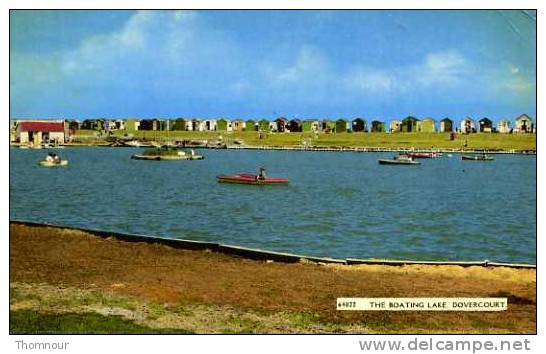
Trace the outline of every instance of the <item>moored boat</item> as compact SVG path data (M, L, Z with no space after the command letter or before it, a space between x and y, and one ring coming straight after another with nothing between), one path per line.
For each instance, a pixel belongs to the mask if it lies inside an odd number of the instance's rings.
M483 161L493 161L494 159L494 157L485 154L481 155L470 155L466 154L468 155L462 155L462 160L466 160Z
M217 176L218 182L225 183L245 184L258 185L277 185L286 184L290 182L287 178L271 177L266 177L260 178L258 175L242 173L235 175L225 175Z
M143 154L135 154L131 156L132 159L141 160L151 160L156 161L167 160L200 160L204 159L204 156L195 154L194 150L186 151L180 151L174 148L168 147L163 147L159 148L145 150Z
M440 157L443 155L441 153L435 152L408 152L406 153L400 153L401 156L407 156L415 159L422 158L435 158Z
M133 147L142 147L143 145L142 143L137 140L132 140L130 141L125 141L123 142L124 146Z
M392 159L379 159L378 162L379 164L392 165L420 165L421 163L417 161L414 161L413 158L407 155L401 155L397 157L396 156Z

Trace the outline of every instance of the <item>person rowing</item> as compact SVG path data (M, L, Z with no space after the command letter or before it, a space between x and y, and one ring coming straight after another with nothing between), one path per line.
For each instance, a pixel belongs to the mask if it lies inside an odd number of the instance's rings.
M49 153L47 157L46 156L45 161L57 164L60 164L61 162L61 160L60 156L54 153Z
M257 179L262 181L266 179L266 169L264 167L260 167L259 170L257 177Z

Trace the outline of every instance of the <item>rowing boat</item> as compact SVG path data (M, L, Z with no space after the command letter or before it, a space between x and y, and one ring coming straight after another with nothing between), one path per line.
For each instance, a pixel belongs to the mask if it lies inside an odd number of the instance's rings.
M59 162L49 161L41 160L43 161L39 161L39 164L44 167L59 167L68 165L68 161L66 160L60 160Z
M223 183L247 184L256 185L275 185L286 184L290 181L286 178L270 177L260 178L256 175L252 174L240 174L236 175L227 175L217 176L218 182Z
M413 158L406 155L399 155L401 156L395 157L392 159L379 159L378 162L379 164L390 165L420 165L421 163L417 161L414 161Z
M141 160L152 160L156 161L165 160L200 160L204 159L204 156L200 155L144 155L136 154L131 156L132 159Z
M462 155L462 160L466 160L483 161L493 161L494 159L494 157L487 155L483 154L485 155Z

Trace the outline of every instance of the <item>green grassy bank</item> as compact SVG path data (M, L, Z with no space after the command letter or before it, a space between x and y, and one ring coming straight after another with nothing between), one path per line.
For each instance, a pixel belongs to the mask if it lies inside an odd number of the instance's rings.
M465 149L512 150L524 151L536 150L536 134L503 134L481 133L462 135L458 135L454 140L450 140L450 134L446 133L336 133L329 134L323 133L318 134L304 133L273 133L261 134L257 132L202 132L180 131L137 131L131 134L136 138L141 139L162 141L169 140L197 140L222 141L228 144L239 143L249 146L300 146L304 144L315 147L361 147L384 148L405 148L428 149L434 148L449 149ZM92 132L78 132L77 138L89 137ZM125 131L118 131L113 136L125 136Z
M20 310L10 312L10 333L13 334L179 334L192 333L181 329L157 329L140 325L132 321L116 315L107 316L94 313L42 313L32 310Z

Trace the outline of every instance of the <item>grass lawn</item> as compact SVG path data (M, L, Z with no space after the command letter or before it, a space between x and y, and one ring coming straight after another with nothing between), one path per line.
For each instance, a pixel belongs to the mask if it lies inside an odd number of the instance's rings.
M19 310L15 311L10 311L10 334L114 334L155 334L178 333L191 333L180 329L156 329L136 324L132 321L124 319L120 316L111 315L107 316L95 313L42 313L32 310Z
M316 147L372 147L395 148L437 148L460 149L465 147L469 149L509 150L536 150L536 134L502 134L480 133L464 135L458 135L455 140L450 140L449 133L335 133L329 134L323 133L315 135L310 133L270 133L263 135L257 132L221 132L161 131L136 131L133 135L137 138L143 138L151 140L180 140L203 139L216 141L221 136L223 141L229 144L239 140L250 146L301 146L303 142ZM120 131L114 135L123 136L126 132Z

